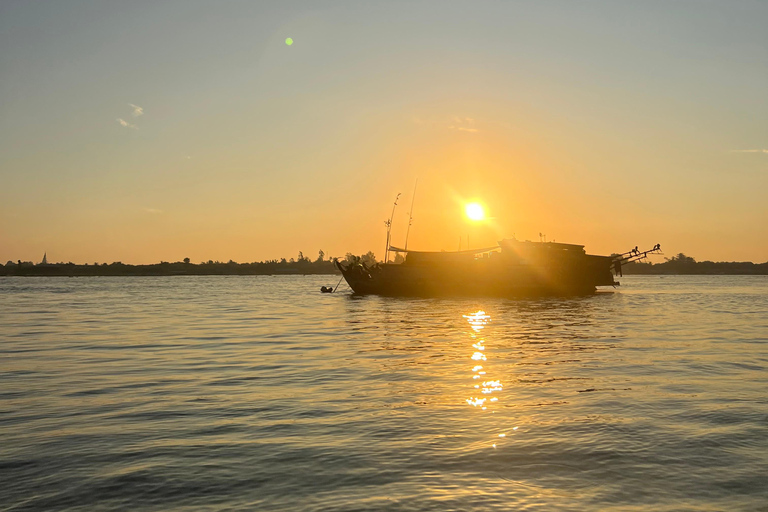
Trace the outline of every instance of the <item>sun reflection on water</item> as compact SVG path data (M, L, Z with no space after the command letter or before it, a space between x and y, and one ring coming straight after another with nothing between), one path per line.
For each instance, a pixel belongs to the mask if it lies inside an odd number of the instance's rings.
M501 393L504 389L501 380L487 377L487 370L482 364L474 364L471 369L473 381L484 379L480 384L473 384L472 389L480 391L481 396L471 396L466 399L467 404L486 412L496 413L496 407L499 401L499 396L487 396ZM472 341L471 346L474 350L469 358L474 362L486 362L488 358L486 351L485 338L482 331L491 322L491 316L482 310L471 313L463 316L469 324L472 330L469 334ZM505 438L507 434L503 432L493 435L497 440L491 444L492 448L497 448L498 439ZM517 430L516 426L511 430Z

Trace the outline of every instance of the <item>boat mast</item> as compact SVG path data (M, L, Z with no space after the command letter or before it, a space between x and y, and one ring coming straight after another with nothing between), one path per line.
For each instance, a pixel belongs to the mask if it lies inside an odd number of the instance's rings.
M388 221L385 222L387 228L387 232L385 254L384 263L388 263L388 257L391 235L391 230L395 209L401 193L398 193L394 202L392 213Z
M412 197L412 201L410 210L409 215L409 221L406 234L405 243L405 249L407 252L407 247L410 227L412 223L413 217L412 215L415 198L416 189L418 182L418 177L415 184L414 189L414 191Z

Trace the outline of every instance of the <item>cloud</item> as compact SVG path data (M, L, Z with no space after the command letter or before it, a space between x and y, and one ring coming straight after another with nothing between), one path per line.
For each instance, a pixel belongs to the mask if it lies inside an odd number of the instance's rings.
M448 125L448 129L462 131L470 133L476 133L480 131L479 129L475 128L475 119L467 117L463 118L458 117L454 115L453 120L454 124Z
M475 118L454 116L442 116L439 118L426 118L413 115L410 120L414 125L424 125L432 128L441 130L446 128L450 130L460 131L470 133L476 133L482 131L476 127L476 122Z
M145 208L145 210L144 211L151 214L160 214L164 213L163 210L152 208Z
M136 125L129 123L123 119L121 118L117 118L117 122L122 126L128 128L134 129L138 129Z
M768 153L768 149L748 149L744 150L732 150L729 152L736 153Z
M138 117L144 114L143 107L130 103L127 104L131 107L132 107L133 111L132 113L133 117Z

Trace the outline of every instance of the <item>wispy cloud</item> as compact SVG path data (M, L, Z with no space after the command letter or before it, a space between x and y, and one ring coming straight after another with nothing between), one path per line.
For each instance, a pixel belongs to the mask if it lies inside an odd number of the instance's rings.
M127 104L133 109L132 113L133 117L138 117L144 114L144 110L143 107L130 103Z
M768 153L768 149L747 149L743 150L732 150L729 152L736 153Z
M122 126L128 128L134 129L138 129L139 128L135 125L130 123L121 118L117 118L117 122Z
M442 116L433 118L414 115L409 120L415 125L426 126L430 128L441 130L446 129L471 133L476 133L482 131L476 125L476 120L470 117L448 116Z
M479 129L475 128L475 119L467 117L463 118L458 117L454 115L453 120L454 124L448 125L448 129L473 133L479 132Z
M151 214L160 214L164 213L164 211L159 209L153 208L145 208L144 211Z

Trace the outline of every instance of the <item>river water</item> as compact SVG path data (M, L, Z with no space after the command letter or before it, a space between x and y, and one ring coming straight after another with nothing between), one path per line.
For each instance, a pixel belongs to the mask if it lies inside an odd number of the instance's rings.
M768 510L768 278L763 276L628 276L617 291L579 299L517 300L402 299L352 296L343 284L337 294L319 294L319 286L336 284L333 276L0 278L0 510L268 510L272 511L443 510Z

